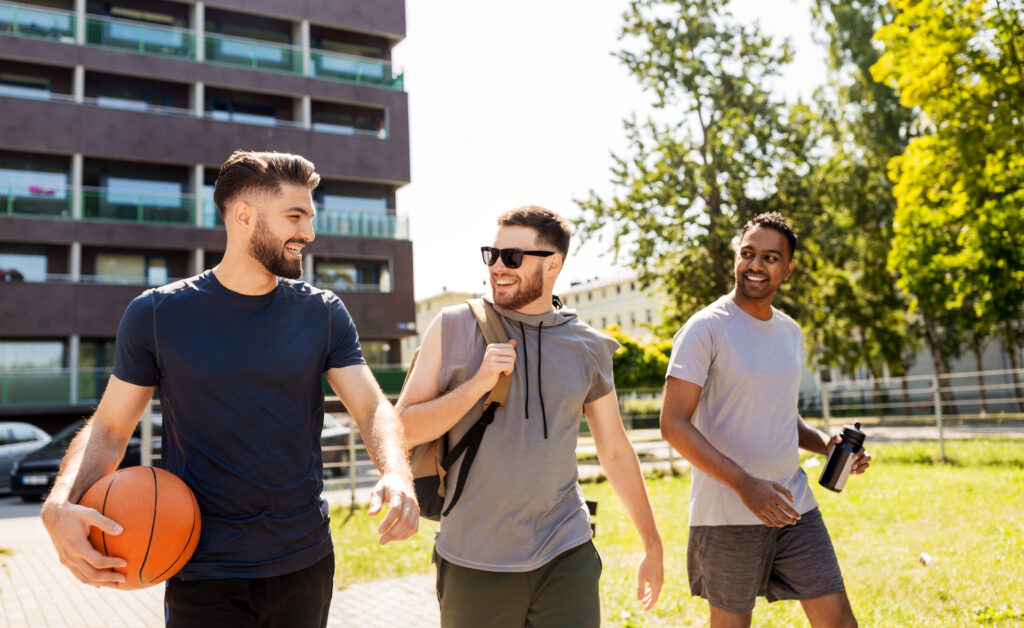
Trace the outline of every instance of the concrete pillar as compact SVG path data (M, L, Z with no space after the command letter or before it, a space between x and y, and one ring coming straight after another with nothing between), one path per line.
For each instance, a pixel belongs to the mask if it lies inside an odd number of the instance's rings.
M85 92L85 69L83 65L75 65L73 71L73 78L72 95L75 103L80 103L84 102Z
M191 274L194 276L202 273L205 269L205 251L201 248L197 248L192 250L192 269Z
M81 280L81 271L82 245L80 241L75 241L70 244L69 257L69 272L70 278L73 283L79 283Z
M190 107L194 116L198 118L204 117L205 109L205 84L200 81L193 83L190 87Z
M74 4L75 24L75 42L80 45L86 43L86 0L75 0Z
M303 254L303 271L302 280L312 285L314 282L313 271L314 273L314 265L313 256L310 254Z
M311 75L311 59L310 55L311 47L310 24L309 20L305 19L293 24L293 43L299 48L301 63L301 71L303 75L307 76Z
M204 207L203 191L203 187L205 176L203 164L195 164L192 169L190 186L194 197L194 224L197 226L214 226L211 224L206 224L206 218L207 208Z
M79 221L83 216L83 200L82 196L83 188L83 181L84 157L82 153L75 153L72 155L70 176L71 180L71 204L72 218Z
M307 130L312 128L312 103L310 95L304 95L294 99L294 118L296 122L300 124L302 128Z
M199 1L193 5L191 17L194 38L195 54L196 61L205 61L205 2Z
M68 345L68 349L69 353L68 357L69 373L69 400L71 405L75 405L78 403L79 393L78 387L80 362L79 361L80 336L76 334L69 336Z

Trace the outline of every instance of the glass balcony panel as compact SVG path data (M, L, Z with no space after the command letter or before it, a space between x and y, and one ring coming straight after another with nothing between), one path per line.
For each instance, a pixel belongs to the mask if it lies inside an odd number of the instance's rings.
M83 190L83 218L97 220L110 220L143 223L188 225L193 224L195 201L189 194L168 195L124 190L111 191L104 189Z
M88 368L79 370L78 377L78 402L81 404L91 404L98 403L105 389L108 384L112 369L108 368Z
M194 36L185 30L140 23L113 20L94 16L86 19L86 40L88 44L147 54L187 58L194 58Z
M298 50L287 45L266 43L257 41L232 38L207 34L205 40L206 61L211 62L257 69L291 72L301 72L301 56Z
M71 213L71 203L67 175L63 173L32 171L0 168L0 214L26 216L55 217L69 217Z
M311 75L323 78L330 78L361 83L366 83L399 89L403 88L401 73L396 73L392 65L388 61L342 55L341 54L316 51L311 53Z
M33 7L13 3L1 2L0 7L0 32L20 36L44 38L67 42L74 42L74 16L69 12Z
M66 405L70 403L70 373L62 371L14 371L0 372L0 407L20 407Z

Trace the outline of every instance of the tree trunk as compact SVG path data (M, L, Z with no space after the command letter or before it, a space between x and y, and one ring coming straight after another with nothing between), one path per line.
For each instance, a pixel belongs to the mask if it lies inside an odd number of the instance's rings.
M901 362L902 370L901 383L903 395L903 400L905 407L905 413L909 418L913 413L913 409L911 406L909 386L907 379L908 368L905 362Z
M938 331L934 323L927 317L923 317L926 334L926 339L929 346L935 372L938 377L938 381L940 389L944 387L944 383L948 381L948 377L943 377L949 374L948 358L942 351L938 335ZM955 403L951 391L941 391L941 397L944 408L943 413L949 415L955 413Z
M1014 384L1014 395L1017 400L1018 410L1024 413L1024 393L1022 393L1020 379L1018 371L1019 365L1016 356L1016 350L1017 348L1011 340L1009 331L1007 331L1004 345L1004 349L1009 355L1012 371L1012 377Z
M981 409L981 416L986 418L988 411L987 400L985 386L985 377L983 372L982 353L981 348L975 347L973 351L976 362L976 369L982 408Z

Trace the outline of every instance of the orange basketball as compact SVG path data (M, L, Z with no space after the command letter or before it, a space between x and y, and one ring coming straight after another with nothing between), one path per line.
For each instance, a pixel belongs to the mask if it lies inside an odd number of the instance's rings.
M160 583L177 573L189 560L197 545L200 532L200 512L195 498L188 486L175 475L162 469L144 466L136 466L117 470L96 482L82 497L80 504L93 508L123 526L123 533L109 536L93 526L89 535L90 543L102 554L124 558L128 566L114 569L126 575L126 581L119 586L123 589L138 589Z

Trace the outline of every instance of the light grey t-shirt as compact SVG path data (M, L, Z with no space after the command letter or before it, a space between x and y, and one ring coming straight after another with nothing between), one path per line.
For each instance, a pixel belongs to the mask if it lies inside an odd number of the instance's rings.
M577 434L584 404L595 401L613 390L612 355L619 345L612 339L580 321L573 310L561 308L547 314L532 316L497 307L507 336L516 340L516 360L507 401L487 428L467 478L463 494L447 517L443 517L434 549L447 561L469 568L501 572L522 572L539 568L563 552L587 542L592 536L587 508L578 482L576 451ZM481 365L486 345L468 305L462 304L442 310L442 362L438 384L443 394L472 377ZM449 434L452 446L483 413L483 397ZM451 499L464 456L448 472L446 498Z
M796 510L802 514L816 507L817 503L808 485L806 475L799 464L797 403L801 369L803 338L801 329L790 317L773 308L771 318L765 322L747 314L726 295L691 317L675 336L667 376L691 382L703 388L692 422L711 444L753 476L782 484L792 493ZM744 505L736 492L694 467L690 503L690 525L763 525Z

